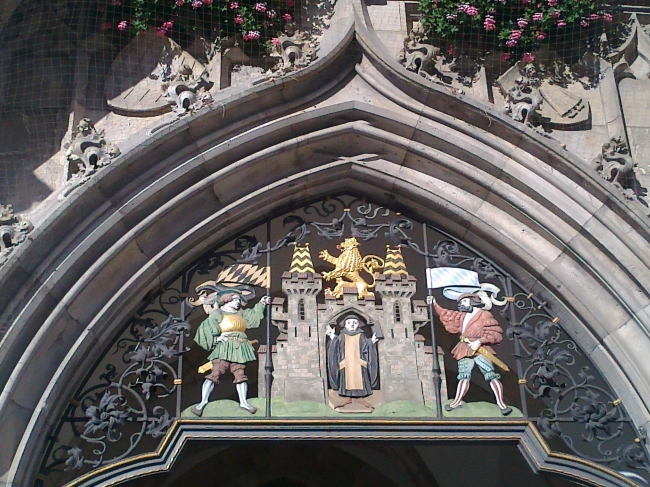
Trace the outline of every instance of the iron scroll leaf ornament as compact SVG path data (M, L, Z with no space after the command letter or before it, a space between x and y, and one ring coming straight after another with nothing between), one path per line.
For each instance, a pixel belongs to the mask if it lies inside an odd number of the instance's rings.
M414 239L416 229L412 221L386 208L353 197L341 196L310 204L275 219L282 237L275 241L259 242L265 223L202 256L171 279L166 286L148 295L139 311L123 326L112 343L95 363L67 406L49 439L36 485L44 485L43 480L52 475L62 484L97 467L107 465L136 454L154 451L180 411L183 387L182 358L187 349L185 341L190 335L189 317L195 308L183 305L198 281L207 280L232 263L257 263L262 256L310 238L328 242L352 235L363 242L382 239L423 258L427 256L436 266L465 268L477 272L481 281L497 284L511 300L500 310L499 319L515 353L505 359L517 374L520 405L525 417L534 422L553 450L568 453L615 470L642 484L650 484L650 464L645 442L612 389L574 340L564 331L545 303L530 294L504 271L476 250L433 227L427 227L429 248Z
M459 267L476 271L482 280L498 280L503 289L510 290L511 297L500 313L508 322L505 332L508 339L514 341L515 355L519 377L518 382L525 392L521 399L526 411L527 396L544 404L535 417L528 416L534 421L544 438L556 448L590 461L613 469L633 480L649 484L650 464L647 450L643 445L645 438L626 413L621 400L616 397L611 388L590 363L580 348L561 327L557 318L553 318L546 305L524 290L509 276L478 253L443 232L436 230L448 239L437 241L427 253L438 267ZM427 252L408 236L407 231L414 228L409 220L401 219L392 222L386 235L397 244L408 248L424 256ZM560 439L563 444L558 444L554 439Z

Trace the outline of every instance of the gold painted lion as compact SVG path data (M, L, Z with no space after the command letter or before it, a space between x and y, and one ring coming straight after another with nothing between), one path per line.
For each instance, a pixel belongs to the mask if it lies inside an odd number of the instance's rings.
M358 249L359 245L355 237L345 239L337 248L342 251L338 258L330 255L328 251L324 250L319 253L319 257L329 263L335 265L335 269L331 271L322 273L323 278L327 280L331 280L335 279L337 284L334 289L326 289L326 295L338 298L342 296L344 287L355 287L358 292L358 298L373 297L374 293L367 291L375 286L375 278L378 273L377 270L384 267L384 260L377 256L371 255L362 258ZM362 270L370 274L373 279L370 285L359 274Z

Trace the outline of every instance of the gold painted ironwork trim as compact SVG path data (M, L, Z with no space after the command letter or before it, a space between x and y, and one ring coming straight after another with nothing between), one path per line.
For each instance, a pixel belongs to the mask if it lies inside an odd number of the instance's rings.
M527 384L527 380L525 379L519 379L518 382L518 384L522 385L526 385Z
M176 385L182 385L183 382L181 378L176 378L178 379L174 379L173 384Z

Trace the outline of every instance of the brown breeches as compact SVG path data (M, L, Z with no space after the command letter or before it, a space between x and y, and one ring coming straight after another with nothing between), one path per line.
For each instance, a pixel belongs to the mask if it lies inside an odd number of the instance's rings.
M247 377L245 374L245 364L231 362L219 359L212 360L212 369L210 374L205 377L217 384L219 383L220 376L228 371L230 371L234 377L233 383L236 384L247 381Z

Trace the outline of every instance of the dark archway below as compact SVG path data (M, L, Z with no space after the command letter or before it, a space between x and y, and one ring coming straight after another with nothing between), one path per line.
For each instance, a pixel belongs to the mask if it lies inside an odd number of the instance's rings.
M131 487L179 487L190 486L213 487L478 487L567 487L580 484L545 474L534 474L513 442L451 442L441 443L398 441L361 442L357 441L264 441L240 441L235 443L195 441L188 444L170 472L161 473L122 483Z

